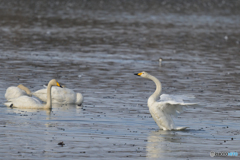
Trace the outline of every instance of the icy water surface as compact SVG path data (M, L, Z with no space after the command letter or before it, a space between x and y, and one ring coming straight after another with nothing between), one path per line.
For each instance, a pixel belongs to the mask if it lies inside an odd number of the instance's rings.
M82 1L78 3L55 1L27 2L14 2L2 1L0 9L0 66L1 70L0 93L0 159L115 159L210 159L209 152L239 152L240 132L239 122L240 114L240 92L239 88L240 68L240 22L239 1L200 1L175 3L175 1L141 1L141 5L138 1L127 2L123 1ZM3 104L5 100L4 95L7 87L22 84L28 87L33 91L40 89L52 78L56 78L61 83L77 92L81 92L84 97L83 106L70 105L66 106L53 105L52 111L42 110L28 110L7 108ZM194 101L199 103L201 107L190 107L175 120L177 126L189 126L187 131L164 131L160 130L150 115L147 105L147 99L155 90L154 82L132 75L143 70L155 76L163 83L163 93L173 95L192 95L196 97ZM215 159L240 158L239 157L219 157ZM160 66L158 61L160 57L164 59ZM66 145L58 145L61 141Z

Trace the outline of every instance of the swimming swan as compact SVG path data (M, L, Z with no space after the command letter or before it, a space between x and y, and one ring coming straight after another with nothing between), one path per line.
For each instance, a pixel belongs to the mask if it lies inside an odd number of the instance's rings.
M144 71L137 74L134 74L151 80L156 84L156 89L154 93L150 96L148 100L148 104L149 110L153 118L159 127L160 129L167 130L183 130L189 127L178 127L176 128L173 121L172 116L176 115L177 113L181 113L183 110L183 106L189 105L193 105L196 103L188 103L172 101L170 100L157 102L157 100L161 94L162 88L160 81L158 79L151 75Z
M159 58L159 66L161 67L163 59L161 58Z
M5 97L8 101L12 99L17 98L24 95L32 96L31 92L28 88L21 84L17 86L18 87L12 86L7 88L5 95Z
M67 88L53 87L51 92L52 96L52 103L65 104L74 104L81 105L83 102L83 97L81 93L76 93L72 90ZM32 93L32 94L40 99L45 102L47 101L47 89L42 89Z
M61 87L61 86L55 79L51 79L53 80L49 81L47 89L47 103L45 105L40 102L40 101L35 98L27 96L21 96L17 98L13 99L9 102L4 103L6 106L11 107L31 109L48 109L52 107L51 92L52 86L57 86Z

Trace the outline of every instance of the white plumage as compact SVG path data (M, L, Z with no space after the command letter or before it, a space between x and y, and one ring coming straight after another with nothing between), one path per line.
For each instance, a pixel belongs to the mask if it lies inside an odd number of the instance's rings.
M5 105L9 107L13 107L25 109L30 109L43 108L43 104L37 99L32 97L26 96L22 96L18 97L14 99L12 99L8 102L4 103ZM14 104L13 105L13 106L10 105Z
M5 97L8 101L12 99L18 98L18 97L26 95L25 96L29 95L27 96L31 96L31 93L28 88L20 84L21 85L16 86L18 87L12 86L7 88L5 95Z
M4 103L5 105L9 107L13 107L27 109L37 109L39 108L44 109L48 109L52 107L51 92L52 85L53 86L59 86L60 88L60 84L54 79L50 80L52 81L49 81L47 89L47 102L46 104L42 104L38 99L32 97L26 96L21 96L17 98L11 99L10 98L9 102Z
M151 80L155 82L156 86L156 91L150 96L148 100L148 104L149 110L153 118L159 127L160 129L167 130L183 130L189 127L175 127L174 120L173 122L172 116L174 116L183 111L183 107L189 105L193 105L196 103L184 103L183 98L184 97L178 96L180 97L176 97L165 94L161 95L161 98L160 95L162 90L161 84L159 80L146 72L141 72L137 74L135 75L137 75ZM159 98L160 96L160 101L159 102L157 101Z
M81 93L76 93L72 90L67 88L53 87L51 92L52 96L52 103L67 104L74 104L81 105L83 102L83 97ZM37 97L43 101L46 102L47 100L47 89L42 89L33 93L33 95Z

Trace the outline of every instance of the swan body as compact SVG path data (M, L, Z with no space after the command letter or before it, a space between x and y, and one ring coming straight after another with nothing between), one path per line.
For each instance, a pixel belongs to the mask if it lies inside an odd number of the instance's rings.
M11 107L22 108L30 109L35 108L43 108L42 105L42 104L38 99L31 97L27 96L23 95L25 96L21 96L11 100L11 101L5 103L5 105L9 107L13 104L13 106Z
M18 97L26 95L25 96L29 95L27 96L32 96L32 95L29 89L23 85L21 84L17 86L18 87L12 86L7 88L5 95L5 97L8 101L12 99L18 98Z
M189 127L175 127L174 122L172 118L172 116L174 116L183 111L183 107L186 106L190 105L194 105L196 103L184 103L183 100L175 100L171 97L165 94L164 93L161 97L160 96L162 89L162 87L160 82L158 79L151 75L146 72L141 72L139 73L134 75L142 76L141 77L149 79L155 82L156 86L156 89L154 93L150 96L148 100L148 104L149 110L153 118L159 127L160 129L167 130L183 130ZM156 101L160 98L161 98L160 101Z
M52 81L49 81L47 89L47 102L46 104L42 104L38 99L32 97L26 96L21 96L17 98L12 99L8 102L4 103L5 105L9 107L13 107L27 109L48 109L52 107L51 92L52 85L53 86L59 86L60 88L60 84L54 79L50 80Z
M74 104L81 105L83 102L83 97L81 93L76 93L72 90L67 88L53 87L51 92L52 96L52 103L67 104ZM46 102L47 100L47 89L42 89L33 93L33 95L37 97L43 101Z

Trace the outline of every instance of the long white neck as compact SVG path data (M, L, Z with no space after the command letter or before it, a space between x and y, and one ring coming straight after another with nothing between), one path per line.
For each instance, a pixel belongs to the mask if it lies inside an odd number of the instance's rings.
M152 103L156 102L159 98L162 90L162 87L160 81L158 79L151 75L147 75L149 76L146 78L153 80L156 85L156 89L154 93L149 97L148 102L148 106L150 107Z
M46 108L52 108L52 103L51 92L52 84L49 83L47 87L47 102L45 106L43 107Z
M28 88L21 84L20 83L17 87L23 90L28 94L26 95L32 96L32 94L30 90Z

